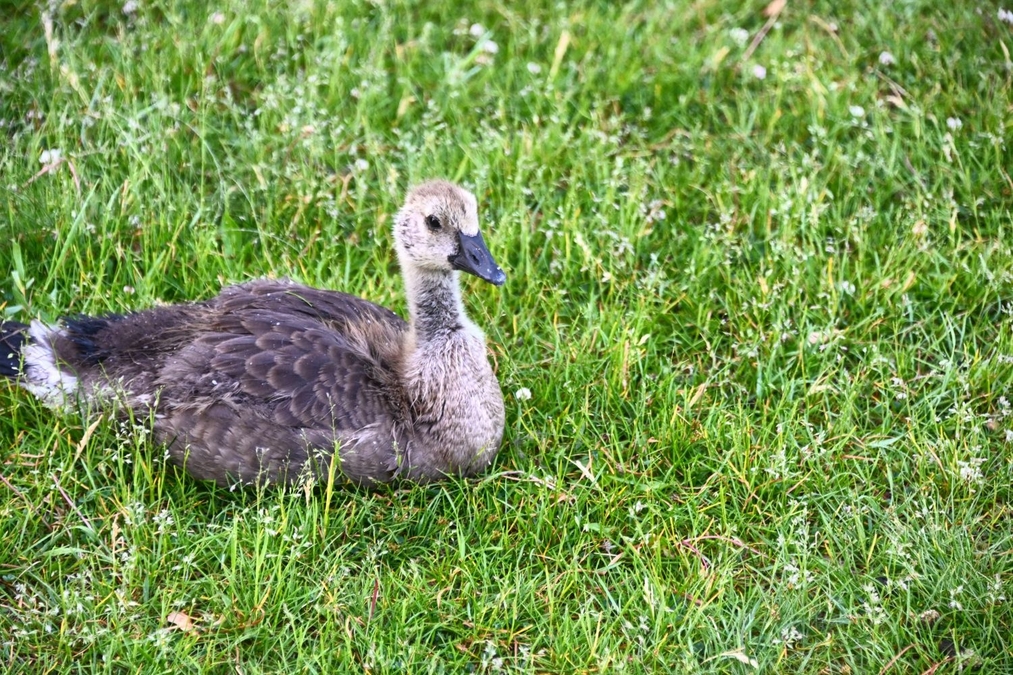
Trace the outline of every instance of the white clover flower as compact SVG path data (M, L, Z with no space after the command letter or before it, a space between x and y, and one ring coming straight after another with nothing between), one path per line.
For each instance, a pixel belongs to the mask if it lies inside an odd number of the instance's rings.
M542 70L541 66L537 63L532 62L528 62L526 66L529 73L535 75L540 74Z
M139 8L139 3L134 0L129 0L123 5L122 10L123 14L130 16L137 12Z
M209 19L213 24L219 25L225 22L225 17L224 13L220 12L216 12L211 15Z
M895 58L891 53L887 51L882 51L878 58L879 63L884 66L889 66L895 64Z
M498 53L499 49L497 43L491 40L486 40L480 45L481 50L489 54L494 54Z
M865 111L863 107L857 105L849 106L849 111L852 116L856 118L861 118L865 116Z
M767 74L767 69L763 66L758 64L753 66L752 73L754 77L761 80L765 79Z
M526 387L521 387L516 391L514 395L517 400L522 401L526 401L532 399L532 393L530 389Z
M469 29L469 33L472 37L477 38L482 36L485 32L485 27L478 23L473 23Z
M956 131L962 128L962 122L959 118L953 117L948 117L946 121L947 126L951 131Z
M1004 22L1008 24L1013 25L1013 11L1008 11L1003 8L1000 8L997 15L1000 22Z
M730 28L729 35L734 43L740 47L744 46L749 39L749 32L741 27Z
M44 150L39 157L39 162L44 165L52 164L62 159L62 150L58 148Z
M369 169L369 162L364 159L360 158L355 161L354 166L354 170L361 173Z

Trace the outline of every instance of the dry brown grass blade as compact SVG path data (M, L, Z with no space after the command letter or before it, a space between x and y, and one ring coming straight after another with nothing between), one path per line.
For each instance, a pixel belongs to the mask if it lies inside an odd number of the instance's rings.
M761 29L753 39L743 56L741 62L747 61L756 50L762 41L769 32L786 6L788 0L774 0L763 10L763 14L769 18Z

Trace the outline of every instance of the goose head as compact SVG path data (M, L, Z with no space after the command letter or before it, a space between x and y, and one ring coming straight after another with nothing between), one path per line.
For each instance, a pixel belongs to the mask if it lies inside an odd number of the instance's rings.
M505 282L507 276L496 263L486 245L479 228L476 197L467 190L446 181L435 180L423 183L410 190L403 206L395 218L394 235L398 258L405 273L449 274L456 270L467 272L498 286Z

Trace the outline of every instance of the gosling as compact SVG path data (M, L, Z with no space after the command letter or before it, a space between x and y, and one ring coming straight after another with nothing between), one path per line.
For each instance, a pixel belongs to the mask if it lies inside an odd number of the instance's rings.
M451 183L434 179L412 189L394 220L393 235L408 302L409 322L373 302L340 292L311 288L288 281L260 280L225 288L217 297L201 302L157 307L123 315L67 318L58 324L0 322L0 376L13 380L54 410L107 409L153 421L154 439L166 446L169 459L194 477L230 486L323 482L335 477L366 486L398 480L430 482L450 476L471 476L487 468L499 449L504 431L504 404L499 384L487 357L484 334L466 315L460 296L459 271L467 272L500 287L507 277L493 259L480 232L476 198L468 191Z

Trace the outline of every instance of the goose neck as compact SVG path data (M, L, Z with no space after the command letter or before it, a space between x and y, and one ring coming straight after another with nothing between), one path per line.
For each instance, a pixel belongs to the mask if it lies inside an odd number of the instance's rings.
M412 325L419 341L426 342L443 339L463 327L465 320L457 272L423 272L414 271L404 275Z

